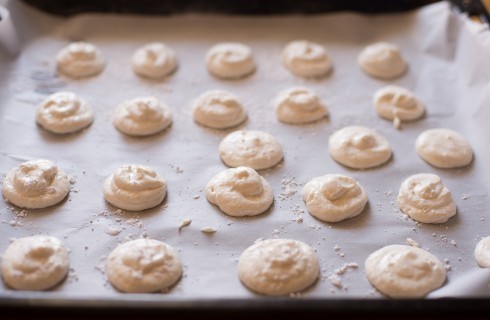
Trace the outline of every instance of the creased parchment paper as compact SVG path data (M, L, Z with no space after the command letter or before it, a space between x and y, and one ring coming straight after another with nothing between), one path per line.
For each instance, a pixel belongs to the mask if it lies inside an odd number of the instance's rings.
M148 301L242 299L249 301L263 298L246 289L239 281L236 270L237 260L242 251L259 238L285 237L304 241L316 250L321 266L321 278L316 285L301 294L301 298L382 298L368 282L364 272L364 261L370 253L388 244L405 244L410 237L444 262L448 270L447 283L427 298L490 296L490 272L478 267L473 258L474 247L481 237L489 235L489 192L490 86L490 34L486 28L451 13L447 3L438 3L410 13L370 16L349 13L309 16L255 17L190 15L163 17L84 15L66 19L46 15L12 0L8 7L21 39L21 54L14 56L0 53L0 171L3 175L16 165L29 159L44 158L57 162L74 180L69 198L61 204L45 210L20 210L0 200L0 251L4 251L13 238L37 234L49 234L60 238L70 250L71 270L67 280L51 291L39 293L15 292L0 284L1 298L46 299L60 303L79 300L131 300ZM229 131L210 130L194 123L191 114L193 99L209 89L226 89L239 96L249 114L249 120L239 128L269 131L283 144L285 161L273 169L260 171L272 185L276 202L268 212L253 218L231 218L207 202L203 189L212 176L227 168L218 157L218 143ZM104 258L121 242L143 236L163 240L177 249L185 266L184 276L167 294L125 295L118 292L107 282L104 273ZM361 216L335 224L323 223L309 215L300 195L301 188L310 179L328 173L346 174L359 180L369 194L369 205ZM150 165L168 181L168 195L163 204L154 209L139 213L122 212L105 203L102 193L102 183L119 165L128 163ZM404 216L396 206L399 184L410 175L424 172L438 174L451 191L458 208L458 214L442 225L418 224ZM334 162L328 154L328 138L336 129L356 124L374 128L390 141L395 157L387 164L373 170L350 170ZM35 108L48 94L58 90L71 90L89 101L95 110L95 121L91 127L77 134L62 136L50 134L35 124ZM123 100L151 94L165 101L173 109L174 123L166 132L147 138L131 138L120 133L112 125L112 111ZM466 137L474 148L475 160L468 168L448 170L437 169L423 162L415 153L414 142L419 133L435 126L454 129ZM315 90L328 105L330 118L308 125L286 125L277 121L271 103L279 91L301 84ZM237 81L222 81L208 75L203 58L209 46L221 41L247 42L253 49L259 69L251 77ZM426 105L427 113L423 120L403 124L401 131L377 116L372 105L373 92L388 83L398 84L414 91ZM280 54L286 43L297 39L309 39L325 46L333 61L334 72L321 80L304 80L294 77L281 65ZM55 76L54 56L59 49L74 40L91 41L101 49L108 61L105 71L97 77L77 81ZM408 74L394 81L386 82L373 79L364 74L357 65L357 55L365 45L383 40L398 44L409 65ZM175 49L180 65L175 74L161 82L145 80L134 75L130 67L130 57L136 48L150 41L163 41ZM210 226L218 232L205 235L199 230ZM193 222L179 231L178 227L185 217ZM348 263L357 263L359 268L343 268Z

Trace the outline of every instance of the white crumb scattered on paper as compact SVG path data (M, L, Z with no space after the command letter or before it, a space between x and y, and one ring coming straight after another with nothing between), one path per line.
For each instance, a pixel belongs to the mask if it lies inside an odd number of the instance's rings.
M184 227L185 227L191 224L192 220L188 218L184 218L186 219L182 220L178 228L180 230Z

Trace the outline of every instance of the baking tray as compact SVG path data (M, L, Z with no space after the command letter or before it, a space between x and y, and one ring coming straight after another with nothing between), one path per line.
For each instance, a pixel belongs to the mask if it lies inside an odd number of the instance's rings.
M16 292L0 287L2 306L15 306L151 308L291 309L370 310L407 308L435 310L441 307L483 309L488 303L490 273L477 267L472 258L473 247L488 227L488 173L484 164L487 158L486 142L490 136L486 124L489 111L484 105L489 99L487 90L489 62L481 57L489 52L488 30L451 13L446 2L430 6L416 12L370 16L348 13L310 16L260 17L185 15L154 17L100 15L79 15L68 19L52 17L13 1L8 5L20 39L18 56L2 54L0 109L0 169L3 174L24 160L41 157L54 159L76 180L68 200L54 208L25 213L4 203L0 203L3 237L0 247L4 250L11 237L48 232L62 239L71 250L72 270L66 282L48 293ZM227 217L205 200L202 188L213 175L226 168L217 157L217 144L228 131L209 130L194 124L191 116L192 100L205 90L217 87L233 91L241 97L249 113L249 119L241 128L266 130L277 136L285 148L285 161L278 167L260 172L273 184L276 202L269 212L256 218L238 219ZM305 241L317 249L322 267L322 278L314 288L295 298L267 298L251 293L239 283L235 270L237 256L256 238L289 237ZM407 237L413 238L450 265L449 282L424 300L407 301L385 299L372 290L363 273L363 263L368 254L383 245L405 242ZM167 294L143 295L120 294L109 286L100 270L102 260L120 241L145 235L168 242L179 249L186 267L184 279ZM428 113L423 120L405 125L401 131L375 115L371 105L372 92L386 83L366 77L355 64L355 56L364 45L377 40L389 40L399 44L410 63L410 73L394 82L414 90L427 105ZM333 172L348 174L360 180L370 195L370 206L360 217L336 224L321 223L306 213L298 192L304 183L315 176ZM162 173L169 183L169 195L162 207L139 214L119 213L104 202L99 186L117 165L128 162L149 164ZM418 225L401 214L394 203L399 184L407 176L421 171L438 173L451 189L459 210L459 215L441 226ZM336 164L328 155L326 141L332 132L348 124L362 124L375 128L391 141L395 156L388 165L372 170L354 171ZM87 98L94 106L97 118L91 127L79 134L62 137L50 135L35 125L33 109L46 95L61 89L72 90ZM144 139L127 138L111 126L111 112L120 101L142 94L154 94L168 103L174 111L174 125L163 134ZM475 151L475 161L467 169L439 170L428 166L411 151L417 133L435 126L450 127L463 133L470 141ZM241 81L220 81L208 75L203 64L204 51L213 43L225 40L243 41L253 46L259 65L258 73ZM329 106L330 119L304 126L287 126L276 121L270 103L278 92L293 85L305 85L316 90ZM305 37L325 45L334 62L334 74L320 81L306 81L293 77L280 65L280 52L287 41ZM103 74L91 80L72 81L54 76L53 55L67 42L81 39L94 42L106 53L109 63ZM163 82L145 81L133 75L128 65L129 56L137 46L156 39L163 39L177 51L181 65L176 74ZM327 278L347 262L357 262L360 268L342 276L343 288L337 289ZM202 235L198 230L205 226L215 226L219 231L213 236ZM179 233L176 226L185 217L192 217L193 223ZM123 229L117 237L107 234L109 228ZM303 223L292 221L302 215Z

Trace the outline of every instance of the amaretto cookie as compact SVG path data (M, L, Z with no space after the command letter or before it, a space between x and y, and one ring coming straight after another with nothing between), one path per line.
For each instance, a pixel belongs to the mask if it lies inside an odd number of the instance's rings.
M334 160L345 166L357 169L366 169L382 165L391 158L391 149L387 140L382 136L371 129L361 126L349 126L341 129L332 134L329 139L329 152Z
M249 247L241 254L238 264L238 271L240 280L250 289L261 294L275 296L288 294L302 291L310 286L318 279L319 273L319 263L313 249L306 244L300 241L288 239L270 239L256 243Z
M425 109L421 101L408 89L394 85L389 85L377 90L374 96L373 102L378 115L385 119L394 121L394 123L402 121L412 121L420 118L424 115Z
M88 126L93 122L94 116L91 106L85 101L79 98L75 93L69 92L58 92L47 97L38 107L36 113L36 122L41 126L47 130L54 133L61 134L76 132Z
M305 78L326 76L331 71L332 67L331 61L324 47L316 43L304 40L290 42L284 49L282 55L282 59L284 64L294 75Z
M40 160L31 160L23 163L9 171L4 179L2 189L4 197L11 203L19 207L33 209L45 208L59 203L66 197L70 189L70 180L67 174L54 163L48 160L38 159Z
M418 174L410 176L401 185L397 199L398 205L402 211L414 220L424 223L443 223L456 214L456 206L452 198L450 190L444 186L440 177L434 174Z
M313 90L302 87L296 87L280 92L276 99L274 104L277 118L283 122L293 124L298 124L312 122L325 117L328 115L327 107Z
M107 260L106 272L109 280L112 285L121 291L131 293L149 293L166 290L177 282L180 278L182 274L182 264L175 249L166 243L157 240L149 239L137 239L118 245L110 254Z
M208 50L205 60L208 71L214 76L225 79L237 79L249 75L255 71L256 67L251 48L244 44L232 42L228 42L226 43L220 43L215 45Z
M235 95L226 91L218 90L212 90L206 92L197 98L194 104L193 115L195 121L200 124L211 128L222 129L235 126L245 121L248 116L239 100Z
M478 265L483 268L490 268L490 237L485 237L479 241L475 248L474 255L475 258Z
M226 165L233 167L246 166L257 170L269 168L274 166L282 160L283 156L282 148L278 141L270 134L262 131L244 130L238 130L227 135L220 143L219 148L220 157Z
M172 115L168 106L154 97L140 97L131 100L125 101L118 106L115 111L113 123L116 128L127 135L136 136L145 136L155 134L169 127L172 122Z
M452 130L441 128L431 129L422 132L417 138L415 146L417 154L424 160L435 167L442 168L455 168L465 166L472 162L473 156L472 148L466 139L458 133Z
M352 178L343 175L335 174L329 174L324 176L318 177L308 182L304 187L302 193L303 200L305 201L308 211L315 217L326 222L338 222L359 215L364 209L368 201L368 195L358 181Z
M152 169L146 166L132 164L124 165L116 169L115 173L107 178L103 186L103 190L105 198L109 203L118 208L133 211L139 211L152 208L160 204L165 198L167 189L165 180Z
M380 249L369 255L365 263L365 268L368 279L373 286L387 296L395 298L419 298L423 297L432 291L442 286L446 278L446 271L443 264L432 254L422 249L416 247L404 245L390 245Z
M69 267L69 261L68 252L64 245L55 237L38 235L16 239L9 245L2 257L2 264L1 268L3 278L6 284L13 289L37 291L50 289L59 283L66 277Z
M386 42L378 42L368 46L362 50L358 57L358 62L363 71L373 77L383 79L391 79L396 78L404 74L407 68L406 63L400 52L400 49L394 44Z
M273 202L273 193L270 184L253 169L248 167L239 167L225 170L215 176L211 180L206 186L205 190L208 201L213 204L218 206L222 211L231 216L239 217L246 216L253 216L262 213L268 209Z
M73 78L81 78L93 76L99 74L104 69L105 61L103 56L99 49L93 44L85 42L74 42L59 51L56 57L57 68L59 72L66 76Z
M144 45L136 50L132 57L132 70L138 75L149 78L158 79L167 76L176 70L178 65L175 53L170 47L163 43L155 42Z

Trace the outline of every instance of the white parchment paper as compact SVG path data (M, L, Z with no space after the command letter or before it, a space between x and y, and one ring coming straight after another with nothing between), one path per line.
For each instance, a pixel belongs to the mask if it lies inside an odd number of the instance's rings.
M474 247L481 237L489 235L489 151L490 128L490 34L487 29L452 14L447 3L438 3L410 13L369 16L347 13L306 16L258 17L191 15L163 17L84 15L66 19L46 15L12 0L8 7L21 41L21 52L17 57L0 52L0 171L3 175L16 165L29 159L46 158L55 161L72 176L75 181L68 199L61 204L45 210L20 210L0 200L0 251L4 251L13 238L37 234L48 234L61 238L70 250L71 270L67 280L50 292L37 293L15 292L0 284L0 297L19 299L49 299L60 302L81 299L151 300L156 301L203 299L262 299L241 285L236 272L237 260L241 252L259 238L283 237L301 240L315 248L322 267L322 276L315 286L302 293L301 298L382 298L372 287L364 275L364 261L370 253L388 244L405 244L410 237L447 264L448 278L444 286L430 294L427 298L490 296L490 273L478 267L473 258ZM249 115L248 121L238 128L263 130L272 133L283 145L286 159L280 166L259 172L272 184L276 202L269 211L257 217L242 219L228 217L206 201L203 188L214 175L227 168L218 157L218 143L230 131L208 130L194 123L191 114L193 99L208 89L226 89L240 97ZM105 257L121 242L142 236L162 240L177 248L185 266L184 277L168 293L148 295L123 295L110 286L103 273ZM301 188L308 180L328 173L341 173L357 178L369 194L369 205L361 216L335 224L323 223L308 214L300 195ZM160 172L168 181L168 195L162 206L140 213L120 212L103 201L102 182L120 165L126 163L146 164ZM417 224L403 215L395 205L399 186L407 176L422 172L437 173L452 191L459 213L446 223L438 225ZM395 156L389 163L376 169L361 171L347 169L331 159L328 153L328 137L336 130L353 123L374 128L390 141ZM35 108L48 94L59 90L74 91L93 105L96 118L92 126L78 134L59 136L45 132L35 124ZM147 138L131 138L119 133L111 123L112 111L123 100L153 94L173 108L174 125L163 133ZM440 170L427 164L415 154L414 143L418 133L433 127L451 128L463 134L473 146L476 159L464 169ZM330 118L313 124L297 126L282 124L275 117L272 102L278 92L297 84L313 88L329 106ZM221 81L207 74L203 60L206 49L220 41L245 42L253 48L258 66L256 74L240 81ZM373 92L389 82L412 89L426 105L427 116L418 122L403 124L402 131L377 116L372 105ZM334 72L321 80L305 80L292 76L281 64L280 53L288 41L307 38L325 46L333 60ZM104 72L97 77L76 81L55 76L54 57L57 51L71 41L83 39L94 43L103 51L108 63ZM365 45L383 40L398 44L410 66L407 75L394 81L384 82L367 77L357 66L357 55ZM163 41L176 50L180 66L176 73L161 83L142 79L131 72L130 57L136 48L150 41ZM336 271L349 262L360 266L344 273ZM214 235L202 234L199 229L210 226L218 230ZM185 217L193 222L179 232L178 226ZM331 279L340 281L341 287L333 285Z

